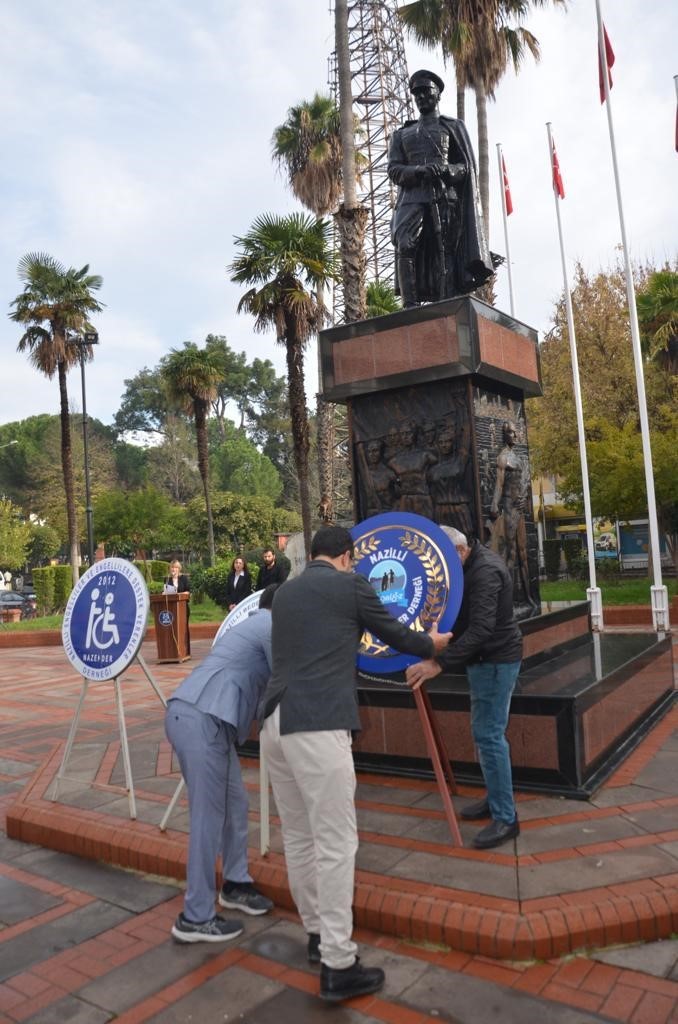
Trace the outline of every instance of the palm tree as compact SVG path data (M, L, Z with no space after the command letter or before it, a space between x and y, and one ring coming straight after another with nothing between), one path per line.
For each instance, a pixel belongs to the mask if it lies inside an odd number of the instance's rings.
M274 130L272 141L273 158L286 172L292 193L318 218L336 210L342 197L342 158L340 113L333 99L316 93L311 101L304 101L288 110L286 121ZM320 494L331 498L334 492L333 452L334 446L334 406L324 400L319 387L316 400L317 446L319 486ZM320 375L322 364L318 353L318 369ZM319 301L323 302L323 295L319 293Z
M495 91L510 63L518 71L528 52L538 61L540 56L538 39L520 23L532 7L543 7L550 3L565 6L568 0L415 0L399 9L399 14L407 28L419 44L433 48L441 46L444 58L451 57L455 67L458 86L473 88L475 94L478 131L478 178L485 233L489 240L489 152L487 122L487 99L494 99Z
M678 375L678 272L667 267L650 275L642 290L637 294L637 307L644 340L650 357L657 359L664 370L671 375Z
M286 347L288 387L295 461L298 475L303 529L306 552L310 554L311 534L311 508L309 492L309 429L304 387L303 352L308 339L321 328L326 316L325 307L318 300L318 290L338 276L335 258L329 244L327 223L302 214L283 216L264 214L257 218L247 235L234 239L240 251L228 268L232 280L249 287L238 303L238 311L252 313L256 332L275 328L278 341Z
M70 334L94 330L87 317L93 313L100 312L104 306L91 294L102 286L102 277L89 274L88 264L79 270L67 268L46 253L28 253L19 261L18 274L25 290L11 303L10 319L28 326L18 344L18 351L28 351L32 364L50 379L57 373L59 383L61 431L61 457L66 503L70 555L74 585L79 577L79 543L74 489L70 422L67 388L67 371L80 359L80 347L69 342ZM92 359L92 346L82 346L83 358Z
M366 293L366 317L369 318L387 315L398 311L402 309L402 302L390 285L384 282L371 281L367 286Z
M318 217L334 212L338 207L342 193L342 162L340 114L334 100L330 97L316 93L311 101L303 101L297 105L289 108L285 122L274 129L272 141L273 159L287 175L292 192L306 208L310 210Z
M194 342L185 342L183 349L174 349L161 360L162 373L167 383L170 395L184 411L192 414L195 423L198 459L198 467L203 485L206 507L210 566L214 565L216 560L211 502L209 488L209 466L207 421L211 403L216 398L218 386L223 378L223 372L217 355L210 349L200 349Z

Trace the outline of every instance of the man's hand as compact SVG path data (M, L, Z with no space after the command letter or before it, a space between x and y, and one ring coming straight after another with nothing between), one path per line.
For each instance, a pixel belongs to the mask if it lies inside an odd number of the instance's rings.
M428 633L428 635L434 643L435 652L437 653L445 648L453 636L452 632L440 633L438 631L437 625L434 625Z
M422 660L422 661L407 668L406 673L406 679L412 690L416 690L420 688L423 682L428 679L433 678L442 672L441 666L433 659Z

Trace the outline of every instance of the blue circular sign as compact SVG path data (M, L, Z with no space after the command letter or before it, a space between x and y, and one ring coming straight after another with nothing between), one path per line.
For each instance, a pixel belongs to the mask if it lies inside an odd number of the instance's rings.
M67 658L80 674L91 680L109 680L120 675L136 655L146 631L149 602L147 587L141 574L135 566L123 559L109 558L96 563L81 577L71 593L64 616L62 628L62 639Z
M159 613L158 617L158 621L161 626L168 627L173 623L174 619L173 615L170 611L164 610Z
M351 531L355 547L355 570L366 577L382 603L401 623L417 631L428 631L436 622L441 633L450 630L458 615L463 593L463 574L460 560L453 543L441 527L424 517L408 512L389 512L372 517L353 527ZM413 656L397 652L367 631L361 639L358 657L359 670L382 675L401 671L419 659Z

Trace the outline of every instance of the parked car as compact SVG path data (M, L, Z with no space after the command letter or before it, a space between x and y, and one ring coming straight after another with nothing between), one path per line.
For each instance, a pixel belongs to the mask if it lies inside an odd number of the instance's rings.
M22 619L33 618L36 613L37 603L34 595L27 595L12 591L0 591L0 612L5 609L20 609Z

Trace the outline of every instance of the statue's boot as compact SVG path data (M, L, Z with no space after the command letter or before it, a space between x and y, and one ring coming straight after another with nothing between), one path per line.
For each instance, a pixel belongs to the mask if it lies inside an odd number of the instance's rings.
M409 308L418 306L415 260L411 258L400 257L397 262L398 280L401 297L405 308Z

